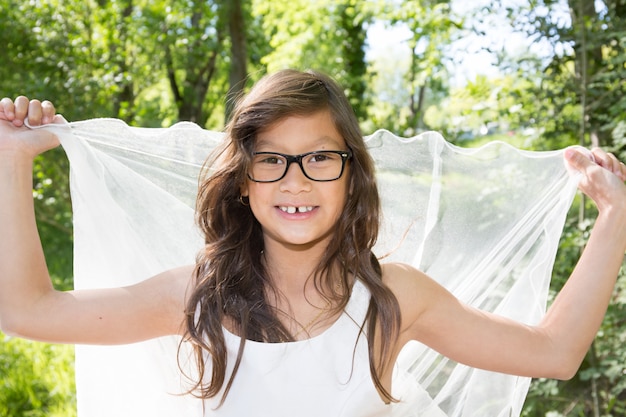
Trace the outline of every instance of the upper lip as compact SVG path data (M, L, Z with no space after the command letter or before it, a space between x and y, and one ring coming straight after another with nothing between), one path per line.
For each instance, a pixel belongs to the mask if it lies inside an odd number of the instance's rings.
M317 205L313 204L304 202L299 203L295 203L289 202L290 203L284 202L283 203L279 203L275 205L278 207L314 207Z

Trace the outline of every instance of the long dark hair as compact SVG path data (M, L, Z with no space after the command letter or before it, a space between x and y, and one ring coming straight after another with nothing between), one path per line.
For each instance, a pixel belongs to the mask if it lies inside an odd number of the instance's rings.
M399 332L400 316L398 303L392 292L383 284L380 264L372 252L379 231L380 203L374 172L374 164L367 150L354 113L341 88L328 76L312 71L285 70L265 77L237 104L226 130L226 140L200 182L197 204L197 221L205 237L205 247L197 257L194 286L186 305L186 339L192 342L200 374L191 391L203 398L214 397L224 388L223 401L231 387L241 361L246 339L264 342L293 341L293 336L280 321L276 312L266 299L267 289L270 284L262 262L263 240L261 227L249 208L240 201L240 186L246 182L246 171L258 133L289 116L310 114L322 110L329 110L337 129L352 152L349 173L349 197L335 228L335 232L313 275L317 289L332 289L326 295L338 313L347 305L351 291L351 277L357 277L369 290L371 297L364 325L369 347L371 375L376 386L389 401L392 395L381 385L380 376L390 365L387 360ZM233 372L227 379L226 373L227 354L222 326L226 320L235 327L241 341ZM212 363L210 383L205 378L205 360L207 353ZM331 282L330 269L339 270L340 283ZM374 356L375 334L380 329L378 356Z

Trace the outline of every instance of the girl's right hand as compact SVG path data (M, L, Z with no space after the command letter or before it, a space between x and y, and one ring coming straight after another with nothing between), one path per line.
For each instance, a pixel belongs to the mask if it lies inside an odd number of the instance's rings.
M12 122L15 127L19 127L23 126L25 118L28 117L29 123L33 126L38 126L44 124L52 123L55 117L55 109L53 104L49 101L30 100L24 96L19 96L13 101L6 97L0 100L0 120L4 120Z
M0 153L24 154L31 158L59 145L59 141L55 134L46 130L32 129L27 128L24 123L27 117L30 126L40 126L53 123L65 123L63 117L56 114L54 106L50 101L29 100L26 96L19 96L14 101L6 97L0 100Z

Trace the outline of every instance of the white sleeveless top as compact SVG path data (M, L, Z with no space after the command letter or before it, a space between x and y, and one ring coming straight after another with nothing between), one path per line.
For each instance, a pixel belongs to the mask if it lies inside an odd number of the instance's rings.
M261 417L295 417L360 416L367 417L390 415L390 407L382 401L372 381L369 366L368 344L364 334L359 335L359 329L364 320L371 294L358 279L353 288L352 294L343 314L323 333L307 340L285 343L265 343L246 341L241 363L230 390L222 406L218 407L222 394L205 401L204 416ZM240 338L224 329L228 355L227 377L231 374L238 351Z

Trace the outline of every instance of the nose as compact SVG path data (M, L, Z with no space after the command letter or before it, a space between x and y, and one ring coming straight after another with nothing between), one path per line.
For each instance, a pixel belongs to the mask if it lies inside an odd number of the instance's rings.
M290 164L284 177L280 181L280 191L287 192L296 193L310 191L311 187L311 182L305 175L302 168L296 161Z

